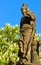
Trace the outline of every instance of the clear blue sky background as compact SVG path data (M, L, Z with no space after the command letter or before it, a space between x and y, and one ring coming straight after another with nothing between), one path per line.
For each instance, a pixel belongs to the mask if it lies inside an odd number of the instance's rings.
M0 0L0 28L4 26L6 23L6 22L11 24L12 25L16 25L16 24L20 25L20 20L22 16L21 11L22 4L24 3L28 4L28 5L31 10L31 11L35 12L37 20L36 28L38 33L41 33L41 0Z

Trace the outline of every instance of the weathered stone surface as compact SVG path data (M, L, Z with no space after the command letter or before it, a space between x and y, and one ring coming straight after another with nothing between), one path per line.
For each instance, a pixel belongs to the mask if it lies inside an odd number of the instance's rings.
M30 9L26 6L28 5L24 4L23 5L21 9L23 16L20 23L20 33L19 46L19 51L18 55L19 57L19 61L17 62L13 62L10 58L9 63L10 61L9 65L40 65L39 62L39 57L38 59L39 51L38 50L39 44L37 40L34 40L35 33L36 29L35 26L36 28L36 18L34 13L30 11Z
M17 62L13 62L10 58L9 60L9 64L7 65L40 65L39 62L39 58L38 57L39 53L38 46L39 48L39 44L37 40L34 40L35 33L36 29L35 26L36 28L36 18L34 13L30 11L30 9L26 6L28 5L24 4L23 5L21 9L23 16L21 20L20 27L20 33L19 46L19 51L18 55L19 57L19 61Z
M37 45L39 44L36 42L35 43L34 37L36 29L35 30L36 22L36 18L34 13L30 11L30 9L26 6L28 5L24 4L23 5L21 9L23 16L21 20L20 27L20 33L19 46L19 54L18 52L19 58L20 58L18 63L20 64L18 65L32 65L32 63L35 63L33 65L35 64L39 65L38 52L37 54L38 50L36 49L38 49ZM37 51L36 52L36 50L37 50Z
M16 65L39 65L41 64L30 63L26 62L28 63L19 63Z
M38 52L37 51L38 47L37 49L38 45L38 44L37 40L34 40L32 43L32 48L31 46L32 50L32 56L31 57L32 63L36 63L39 64Z

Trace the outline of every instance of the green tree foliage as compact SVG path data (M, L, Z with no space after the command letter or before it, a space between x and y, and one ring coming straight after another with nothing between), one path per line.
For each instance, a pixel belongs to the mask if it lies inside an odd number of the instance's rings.
M39 59L41 65L41 35L37 35L36 33L35 38L35 39L39 41Z
M19 26L17 25L13 27L8 24L7 25L0 29L0 65L4 65L8 64L9 58L10 58L14 61L16 61L18 57L18 48L19 50L18 44L19 34L20 34L19 30Z

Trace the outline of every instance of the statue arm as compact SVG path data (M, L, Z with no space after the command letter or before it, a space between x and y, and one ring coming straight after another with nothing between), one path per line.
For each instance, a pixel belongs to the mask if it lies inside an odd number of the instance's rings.
M34 22L36 19L35 14L32 12L28 11L27 14L28 15L29 15Z

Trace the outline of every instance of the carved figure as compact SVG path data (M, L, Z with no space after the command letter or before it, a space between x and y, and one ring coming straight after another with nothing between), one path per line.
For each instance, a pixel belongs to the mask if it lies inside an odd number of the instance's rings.
M21 9L23 16L21 20L21 23L20 23L20 39L19 39L19 52L18 54L20 59L21 64L23 62L23 63L26 63L26 61L30 63L35 63L38 64L39 62L37 62L37 61L40 61L38 60L38 55L36 49L37 48L37 44L36 47L34 47L34 44L33 44L35 40L34 40L35 31L36 31L35 25L36 26L36 18L34 13L30 11L30 9L27 6L26 4L23 4L22 8ZM35 57L37 57L37 61L35 61L36 59ZM33 47L34 47L34 48ZM36 54L36 55L35 55ZM34 58L33 57L34 57Z

